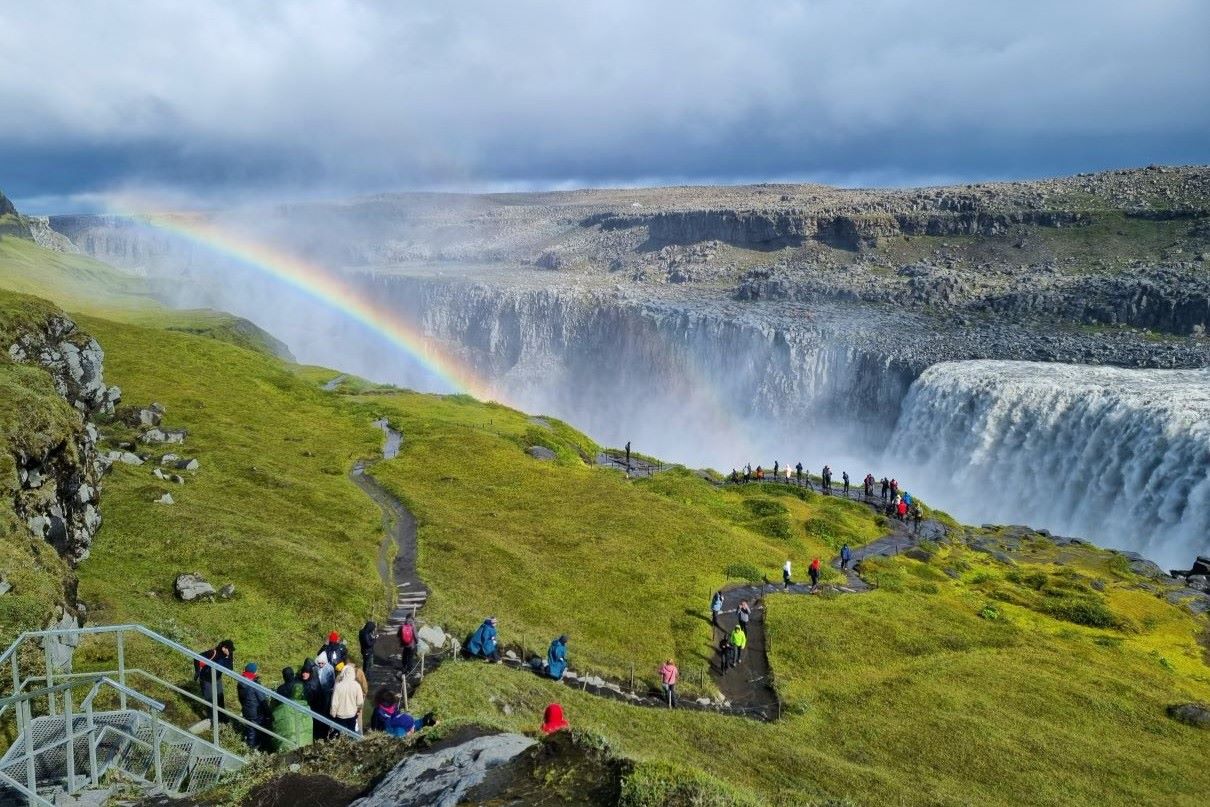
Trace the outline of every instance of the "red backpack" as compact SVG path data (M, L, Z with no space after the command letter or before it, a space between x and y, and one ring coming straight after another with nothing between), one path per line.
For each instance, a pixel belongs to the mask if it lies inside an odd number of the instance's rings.
M415 642L415 633L414 628L411 624L405 623L400 627L399 636L401 644L405 646L412 646Z

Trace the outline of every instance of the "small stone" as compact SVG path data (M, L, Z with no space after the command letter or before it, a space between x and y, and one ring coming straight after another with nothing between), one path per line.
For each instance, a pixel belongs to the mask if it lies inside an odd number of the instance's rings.
M231 599L235 593L235 588L234 584L228 583L220 588L219 593L219 597L224 600Z
M527 453L534 458L543 461L551 461L557 458L554 451L543 446L532 446L527 449Z
M175 503L173 498L170 493L164 493L160 498L156 500L156 503L166 505L172 505Z
M12 590L12 584L8 582L6 578L0 575L0 597Z
M117 461L126 464L136 466L143 464L144 460L135 454L128 451L124 451L119 454Z
M519 661L517 654L511 649L505 651L504 656L508 659L512 661Z
M179 574L174 581L174 587L177 597L186 602L201 598L212 599L216 593L214 587L197 572Z
M174 462L174 467L178 470L193 471L197 471L200 466L197 459L181 459Z
M160 462L161 466L166 466L174 464L180 459L179 456L173 453L167 453L161 458Z
M709 707L712 703L710 699L703 697L696 699L695 703L701 706L705 707Z

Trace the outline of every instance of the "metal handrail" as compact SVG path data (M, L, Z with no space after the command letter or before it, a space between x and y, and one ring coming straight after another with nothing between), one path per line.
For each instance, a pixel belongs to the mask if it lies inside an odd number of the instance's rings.
M109 685L119 692L142 703L158 712L163 712L167 708L164 704L125 686L103 675L97 680L89 693L81 703L81 709L90 710L92 706L92 702L102 685Z
M78 681L67 681L63 683L31 690L23 690L18 693L0 700L0 704L6 707L21 702L34 698L46 696L70 689L78 685ZM89 675L96 681L103 677L96 674Z
M0 656L0 664L4 663L22 643L29 639L65 636L119 634L127 632L134 632L165 646L203 665L215 674L228 677L237 684L244 684L278 702L283 703L293 710L303 712L339 734L358 740L363 739L362 735L336 722L329 717L303 707L291 699L282 696L272 689L249 679L139 624L113 625L31 631L24 631Z
M30 804L37 805L37 807L54 807L54 803L42 797L35 791L30 789L12 777L0 771L0 781L13 788L26 797Z

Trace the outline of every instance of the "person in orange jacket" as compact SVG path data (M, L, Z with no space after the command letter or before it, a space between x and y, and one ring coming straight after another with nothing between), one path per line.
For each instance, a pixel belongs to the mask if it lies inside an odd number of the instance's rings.
M809 567L809 574L811 579L812 591L818 587L821 561L817 555L812 561Z

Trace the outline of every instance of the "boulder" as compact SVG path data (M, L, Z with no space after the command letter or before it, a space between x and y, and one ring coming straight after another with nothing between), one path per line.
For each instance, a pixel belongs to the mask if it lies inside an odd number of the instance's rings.
M184 442L187 436L187 431L183 429L162 429L157 427L146 430L139 437L140 442L155 444L179 444Z
M1158 565L1151 561L1143 558L1133 558L1129 564L1130 570L1138 575L1153 579L1163 578L1167 575Z
M221 587L218 593L220 598L225 600L230 599L235 595L235 585L230 583Z
M201 598L212 599L216 593L216 589L197 572L179 574L174 581L174 589L177 597L183 601L188 602Z
M197 459L187 459L183 458L176 461L173 465L177 470L196 471L199 469L200 465Z
M417 631L417 638L434 648L440 648L444 646L447 640L447 634L440 627L433 625L423 625Z
M1202 574L1191 575L1186 579L1186 583L1189 588L1204 592L1210 592L1210 576Z
M1192 568L1189 572L1189 575L1210 576L1210 556L1198 556Z
M160 462L161 466L167 466L175 464L180 458L179 456L173 453L167 453L161 458Z
M7 578L1 575L0 576L0 597L6 594L12 590L12 584L8 582Z
M491 770L510 762L535 744L535 740L518 734L506 733L478 737L459 744L426 753L418 752L407 756L382 778L369 795L354 802L352 807L455 807L472 788L482 783Z
M557 458L554 451L543 446L532 446L527 449L527 453L534 458L543 461L551 461Z
M921 547L917 546L907 550L902 554L906 557L925 563L931 562L934 554Z
M1210 706L1200 703L1186 703L1182 704L1174 704L1167 707L1167 714L1170 718L1194 727L1205 729L1210 729Z
M137 466L142 465L144 460L132 452L124 451L119 453L115 460L115 461L130 465Z
M154 502L163 505L172 505L175 503L173 498L170 493L165 493Z

